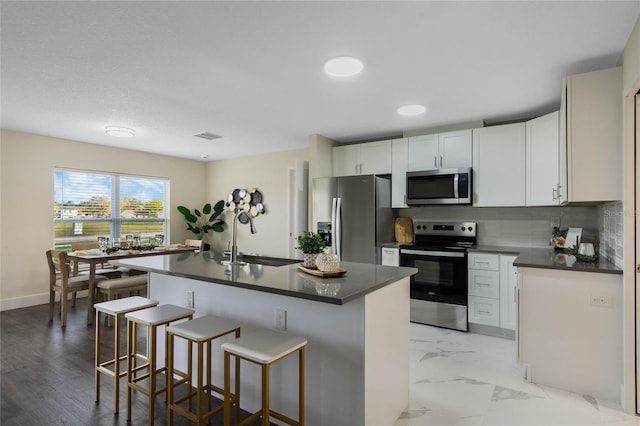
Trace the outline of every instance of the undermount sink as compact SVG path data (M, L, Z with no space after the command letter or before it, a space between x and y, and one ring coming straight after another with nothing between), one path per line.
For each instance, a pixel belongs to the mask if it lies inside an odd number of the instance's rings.
M252 264L257 264L271 266L283 266L302 262L302 260L296 259L281 258L255 255L241 254L238 256L238 260L244 262Z

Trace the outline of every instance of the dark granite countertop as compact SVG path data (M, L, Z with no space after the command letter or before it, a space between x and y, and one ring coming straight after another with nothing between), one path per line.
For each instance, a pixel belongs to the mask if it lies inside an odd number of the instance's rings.
M571 256L564 253L554 252L553 248L534 248L482 245L478 245L469 249L469 251L502 254L509 254L518 255L513 266L576 271L603 273L616 274L621 274L624 272L613 263L601 257L596 263L576 261L575 256Z
M296 264L277 266L250 264L242 266L228 266L221 262L226 259L209 252L151 256L144 258L133 258L109 262L115 265L156 273L222 284L248 289L300 298L326 303L341 305L384 287L389 284L417 273L416 268L386 266L360 263L342 262L340 267L347 271L343 276L331 278L322 278L301 271Z

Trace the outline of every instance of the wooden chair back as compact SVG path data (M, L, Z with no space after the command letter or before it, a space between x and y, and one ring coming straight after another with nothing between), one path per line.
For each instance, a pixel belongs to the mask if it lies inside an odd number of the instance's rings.
M56 250L47 250L46 255L50 272L50 289L53 289L60 285L68 280L70 273L70 263L68 259L66 251ZM57 281L60 280L60 283Z

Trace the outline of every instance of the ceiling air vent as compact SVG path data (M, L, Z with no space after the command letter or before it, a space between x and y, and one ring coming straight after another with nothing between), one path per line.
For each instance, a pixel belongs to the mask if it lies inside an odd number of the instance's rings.
M223 136L218 135L208 132L204 132L199 134L193 135L196 137L208 140L213 140L221 138Z

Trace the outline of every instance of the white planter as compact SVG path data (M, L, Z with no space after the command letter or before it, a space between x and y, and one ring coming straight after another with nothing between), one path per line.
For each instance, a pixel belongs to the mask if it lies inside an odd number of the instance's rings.
M315 268L316 266L316 261L317 253L303 253L303 266L309 268Z

